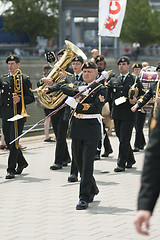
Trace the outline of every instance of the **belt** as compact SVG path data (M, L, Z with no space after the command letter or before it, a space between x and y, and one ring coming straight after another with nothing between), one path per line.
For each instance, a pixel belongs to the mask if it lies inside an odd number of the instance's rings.
M77 113L79 114L75 113L74 112L74 117L80 119L90 119L99 118L102 116L99 114L83 114Z

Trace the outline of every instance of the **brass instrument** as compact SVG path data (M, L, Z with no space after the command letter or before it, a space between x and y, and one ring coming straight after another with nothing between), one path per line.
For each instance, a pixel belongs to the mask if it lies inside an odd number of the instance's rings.
M129 99L133 99L133 96L136 97L138 96L138 92L139 92L137 85L137 81L136 83L137 79L137 78L136 76L134 84L130 87L128 94L128 97Z
M29 116L26 111L24 101L23 85L22 78L22 71L20 69L16 69L13 74L14 78L14 91L13 96L19 95L17 96L21 97L22 110L21 111L21 116L26 117L28 117ZM18 137L18 123L16 119L14 122L15 136L15 138ZM13 100L14 116L18 115L17 114L17 105ZM18 139L15 143L16 148L18 149L19 145Z
M52 78L53 80L53 84L58 83L61 81L60 76L59 78L58 72L61 69L65 70L70 64L73 58L76 56L80 55L85 60L87 59L86 55L76 46L74 44L67 40L65 40L65 43L67 47L65 52L61 59L54 65L54 67L48 75L47 78ZM67 96L60 90L52 93L46 94L42 94L42 90L46 88L47 86L48 85L44 83L43 85L38 88L37 93L38 99L39 101L45 108L54 109L62 103L63 101Z

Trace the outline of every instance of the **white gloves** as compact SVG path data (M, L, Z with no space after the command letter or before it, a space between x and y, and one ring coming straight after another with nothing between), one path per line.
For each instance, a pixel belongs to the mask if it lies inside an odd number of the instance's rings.
M74 109L77 107L78 103L79 102L75 102L77 101L72 97L69 96L66 100L65 103Z
M78 89L79 92L83 91L85 88L86 90L86 91L82 93L82 95L87 96L89 92L89 89L87 89L86 88L86 86L79 86Z

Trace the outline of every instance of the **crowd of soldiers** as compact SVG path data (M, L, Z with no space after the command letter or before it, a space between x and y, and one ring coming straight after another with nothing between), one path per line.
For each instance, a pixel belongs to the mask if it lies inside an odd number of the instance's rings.
M123 56L118 59L117 64L119 72L118 76L106 70L106 62L104 56L100 55L96 55L91 61L85 61L81 55L72 58L71 65L67 72L60 68L58 73L61 80L57 83L53 83L53 79L45 74L38 83L38 86L46 84L46 88L42 90L42 94L47 94L61 90L67 97L60 103L65 106L51 116L51 121L56 139L56 146L54 162L49 168L54 171L60 170L71 161L71 170L68 179L69 183L78 181L78 171L80 174L80 180L79 201L75 209L80 210L88 208L88 204L93 201L99 190L93 175L94 165L94 161L100 159L102 146L104 146L104 150L103 157L108 157L113 151L106 129L105 122L101 116L102 110L105 106L109 106L109 111L110 121L119 141L119 151L117 159L117 165L114 169L115 173L124 172L127 168L131 168L136 163L134 153L145 148L146 142L143 133L143 129L146 117L146 113L143 108L151 98L155 98L156 105L151 114L150 128L154 129L150 132L150 138L146 153L146 157L145 162L142 179L142 184L139 199L138 210L144 209L150 211L148 216L140 221L138 216L135 221L138 231L142 233L140 229L143 221L149 221L150 217L159 194L159 184L155 185L159 177L158 173L159 167L150 163L154 151L155 162L158 166L159 148L158 149L159 138L159 118L158 104L160 101L159 89L157 90L158 82L160 78L160 65L156 66L157 78L146 91L140 78L140 72L143 67L141 63L136 63L132 65L132 73L129 72L130 68L130 60L127 56ZM8 66L9 73L3 74L0 78L1 99L0 108L0 116L2 119L2 127L6 144L9 150L8 165L6 179L14 179L16 174L20 174L29 165L24 157L19 145L9 143L22 133L26 117L20 118L19 117L24 106L33 102L34 98L32 87L29 77L22 73L20 81L21 89L18 93L19 85L15 79L15 71L20 68L20 58L14 54L5 59ZM70 136L72 140L72 148L70 157L66 139L70 119L71 121ZM135 143L133 150L130 144L132 133L134 126L136 131ZM155 194L152 201L150 189L155 187ZM48 114L53 110L45 109L45 114ZM66 50L62 50L59 54L63 55ZM151 173L148 174L150 168L152 168ZM154 176L154 180L152 181L152 172ZM156 112L158 112L158 117L156 117Z

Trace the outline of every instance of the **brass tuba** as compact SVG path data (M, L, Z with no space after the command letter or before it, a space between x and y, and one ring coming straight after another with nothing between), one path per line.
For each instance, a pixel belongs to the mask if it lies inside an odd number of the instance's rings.
M51 71L47 77L48 78L52 78L53 80L53 84L58 83L61 81L61 80L58 74L58 71L61 69L65 70L70 64L73 58L78 55L82 56L82 57L85 61L87 58L85 54L76 46L74 44L67 40L65 40L66 48L66 50L64 54L60 60L56 63ZM47 94L42 94L42 90L46 88L47 86L48 85L44 83L43 85L38 88L37 93L38 99L41 104L46 108L50 109L54 109L62 103L63 101L67 96L60 90L59 91Z

